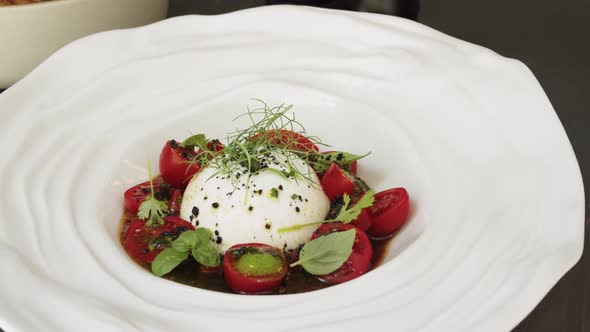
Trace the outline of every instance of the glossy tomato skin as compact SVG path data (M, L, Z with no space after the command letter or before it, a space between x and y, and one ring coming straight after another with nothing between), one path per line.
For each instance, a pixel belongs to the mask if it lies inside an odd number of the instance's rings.
M354 219L351 223L355 226L366 232L368 230L372 223L373 218L371 210L371 208L364 208L356 219Z
M392 236L403 224L406 220L409 212L409 205L410 203L409 196L405 188L394 188L375 194L375 201L372 207L373 220L371 226L367 231L367 234L374 238L383 239Z
M147 227L145 221L137 219L133 219L129 224L123 238L123 245L127 253L135 259L142 262L151 263L162 250L169 246L171 242L179 236L183 232L187 230L194 230L194 226L178 217L166 217L164 225L153 227ZM150 251L150 242L154 248Z
M193 161L197 154L193 150L185 149L179 146L177 142L173 140L166 142L160 154L159 166L161 175L163 180L175 188L182 189L186 188L190 179L201 169L198 163Z
M312 152L315 151L319 151L319 149L310 139L303 135L289 130L280 129L279 130L268 131L262 134L264 138L270 140L274 144L278 145L282 145L289 144L289 148L296 150ZM260 134L257 134L253 136L252 135L251 139L256 139L260 137Z
M351 255L349 257L337 270L327 275L319 276L322 281L330 283L340 283L348 281L358 277L365 273L370 269L370 265L373 252L371 244L365 232L351 224L333 223L327 223L320 226L312 235L312 240L321 236L334 232L346 231L352 229L356 229L356 235L353 246Z
M354 160L356 161L354 161L348 165L344 166L340 165L341 167L347 171L352 174L357 175L358 171L358 161ZM326 152L322 152L322 154L326 154L334 152L335 151L324 151Z
M351 196L353 195L355 188L355 184L352 178L339 166L335 163L332 163L321 178L321 184L324 192L330 201L332 201L338 197L342 197L346 193Z
M260 294L269 293L280 286L287 273L288 267L284 256L282 250L265 244L257 243L236 244L229 248L224 255L223 264L224 277L227 284L234 292L245 294ZM235 263L241 258L240 251L247 248L253 248L262 252L269 253L280 258L282 262L282 266L279 273L261 276L250 276L242 274L235 266Z
M137 214L138 209L141 204L151 193L150 183L151 182L147 181L136 185L126 190L124 194L124 206L126 210L132 214ZM154 191L158 191L160 187L160 179L153 179Z
M183 192L182 191L178 189L174 189L172 192L170 200L168 204L169 211L169 215L174 216L178 216L180 212L180 210L182 199Z

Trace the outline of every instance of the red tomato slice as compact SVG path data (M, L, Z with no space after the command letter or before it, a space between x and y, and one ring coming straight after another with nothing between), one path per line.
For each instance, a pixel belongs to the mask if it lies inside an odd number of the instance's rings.
M178 189L174 189L171 196L170 200L168 204L169 212L168 210L169 215L174 216L178 216L180 212L180 210L182 199L183 192L182 191Z
M225 148L223 143L216 139L212 139L214 140L210 140L207 144L207 149L213 152L218 152L223 151L224 147ZM197 152L197 155L204 153L204 150L199 148ZM213 156L209 155L211 156L208 156L208 159L212 159Z
M194 162L194 158L197 156L194 150L188 150L180 147L176 141L172 140L165 143L160 155L159 166L161 175L164 181L168 183L175 188L184 189L188 184L193 175L197 173L200 169L200 165Z
M326 195L331 202L338 196L342 197L346 193L350 195L354 193L355 188L355 184L353 180L347 175L345 171L340 168L336 163L332 163L325 173L322 177L321 182L322 187Z
M345 170L352 174L357 175L358 169L358 161L356 160L354 161L348 165L338 165L340 166ZM326 152L322 152L322 154L327 154L335 151L324 151ZM337 164L337 161L336 162Z
M247 243L233 246L226 251L223 262L224 272L224 277L229 287L236 292L247 294L255 294L268 293L279 287L286 275L288 268L282 250L265 244L257 243ZM246 258L252 258L252 255L261 255L269 255L265 257L275 261L275 268L271 269L271 272L265 271L261 273L253 272L246 272L239 270L245 264L254 271L256 266L252 265L257 261L245 262Z
M310 139L303 135L289 130L279 129L281 130L274 130L268 131L262 134L257 134L251 137L251 139L256 139L262 136L265 140L266 139L270 140L273 144L280 145L288 145L288 147L294 150L307 151L319 151L319 149Z
M162 250L170 246L172 241L178 237L183 232L187 230L194 230L194 226L178 217L167 217L163 219L167 222L163 225L155 227L149 227L145 225L145 221L137 219L132 220L129 225L124 236L123 242L123 246L127 253L133 258L143 262L151 263ZM153 248L150 251L150 243Z
M372 207L373 220L371 226L367 231L370 236L376 238L386 238L391 236L404 224L409 212L409 196L407 192L404 188L394 188L375 194L375 201Z
M358 217L351 222L354 225L362 230L366 232L368 230L372 223L373 215L372 217L372 212L370 207L361 210L361 212ZM364 192L359 198L360 199L363 195L364 197Z
M356 235L353 246L351 255L349 257L337 270L327 275L318 277L323 281L331 283L340 283L351 280L367 272L370 268L370 264L373 251L371 244L366 234L360 229L350 224L334 223L327 223L320 226L312 235L312 240L321 236L334 232L339 232L351 229L356 229Z
M217 139L212 139L214 140L210 140L207 144L207 148L212 151L218 152L223 150L224 148L224 144L222 143Z
M138 209L141 204L151 193L150 183L151 182L147 181L136 185L126 190L124 194L124 206L126 210L133 214L137 214ZM160 187L160 180L156 178L153 179L154 191L158 191Z

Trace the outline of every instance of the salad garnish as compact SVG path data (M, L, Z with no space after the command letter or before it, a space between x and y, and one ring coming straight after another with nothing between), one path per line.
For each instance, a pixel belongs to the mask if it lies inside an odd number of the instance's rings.
M305 128L296 118L294 113L290 112L292 105L283 104L273 107L268 106L265 102L255 99L263 105L259 108L253 109L248 108L247 112L235 118L234 122L242 118L247 118L251 125L245 129L237 129L227 137L227 144L222 151L217 151L208 146L209 141L204 134L193 135L179 145L184 148L191 148L198 147L201 151L191 163L197 163L202 167L209 164L219 170L210 177L221 175L226 176L233 182L237 184L240 177L246 174L250 177L261 171L269 171L274 172L286 178L302 179L310 184L315 185L311 175L316 172L323 172L334 162L344 166L348 165L369 155L370 151L362 156L340 151L334 151L327 153L318 152L318 146L328 146L315 136L308 136ZM268 167L269 163L273 163L277 152L287 158L288 169L282 170ZM295 158L304 160L309 166L307 170L302 172L292 165Z
M346 192L342 198L344 203L336 217L332 219L323 220L315 222L304 224L295 225L287 227L283 227L278 229L278 233L283 233L298 230L308 226L319 225L324 223L333 222L349 223L356 219L364 208L368 208L372 206L375 200L375 194L373 189L369 189L359 200L353 207L348 207L351 201L350 197Z
M172 242L172 246L159 253L154 260L151 267L153 273L158 276L162 276L168 273L178 266L182 262L187 259L190 253L197 262L208 267L215 267L220 265L220 256L212 242L213 234L208 228L200 227L194 230L188 230L182 233L177 239Z
M137 217L142 220L147 220L146 225L150 227L163 225L164 223L163 217L167 215L168 211L168 206L166 201L157 199L155 195L153 180L150 161L148 159L148 175L149 177L151 194L141 203L138 209Z
M319 237L306 243L301 250L299 256L299 260L291 264L290 267L300 265L309 273L315 275L323 275L328 274L338 269L348 258L351 254L356 234L355 228L350 230L339 232L335 232L325 235Z

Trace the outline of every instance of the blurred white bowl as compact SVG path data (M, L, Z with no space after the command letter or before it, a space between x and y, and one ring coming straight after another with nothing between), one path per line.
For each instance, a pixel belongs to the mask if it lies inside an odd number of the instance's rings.
M152 23L165 18L167 13L168 0L55 0L35 4L0 7L0 45L3 52L0 52L0 88L9 86L19 80L55 51L66 44L83 36L102 31L114 29L134 27Z

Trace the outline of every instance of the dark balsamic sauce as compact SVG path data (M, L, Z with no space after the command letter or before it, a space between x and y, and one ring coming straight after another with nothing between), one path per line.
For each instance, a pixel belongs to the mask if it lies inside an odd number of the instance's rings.
M222 267L211 269L202 267L193 259L187 259L163 278L186 285L214 291L229 293L234 292L227 286L223 277ZM290 268L284 281L280 288L271 294L291 294L307 292L329 287L334 285L320 280L316 277L307 273L300 267ZM371 270L382 264L391 243L391 238L383 240L371 240L373 251L373 255L371 261ZM131 215L125 212L121 220L119 229L120 241L123 245L124 239L124 235L132 219ZM139 265L150 271L150 264L139 261L130 256Z

